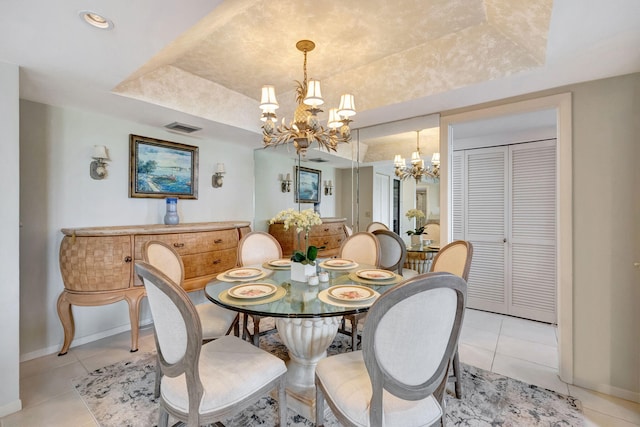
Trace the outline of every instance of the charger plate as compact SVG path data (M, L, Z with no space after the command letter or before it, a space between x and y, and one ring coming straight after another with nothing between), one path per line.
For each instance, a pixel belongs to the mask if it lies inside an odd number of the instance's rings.
M369 299L365 301L350 302L348 301L340 301L333 298L328 294L329 289L325 289L318 293L318 298L324 303L340 307L355 308L369 307L375 302L380 295L378 292L374 291L373 290L374 296Z
M320 263L319 266L325 269L330 270L334 270L338 271L343 270L349 270L358 267L359 265L358 263L351 260L343 259L329 259Z
M235 269L228 270L217 275L216 278L217 280L227 282L238 282L255 281L270 276L274 272L270 270L266 270L255 268L233 268ZM235 271L236 270L258 270L261 272L256 276L251 276L246 278L238 277L232 277L227 274L231 271Z
M239 285L233 287L228 290L228 294L233 298L246 299L250 299L263 298L268 296L276 292L278 288L274 285L269 283L253 282Z
M348 276L349 280L360 283L373 285L380 286L391 285L399 283L404 280L403 276L393 273L393 278L385 280L371 280L360 277L355 272L351 272Z
M351 285L341 285L333 286L327 289L329 296L335 300L345 302L358 302L363 303L374 297L375 295L374 291L370 288L359 285L349 284Z
M276 259L267 261L262 264L262 267L273 270L290 270L291 266L291 260L286 258L282 258L284 259Z
M287 293L286 289L280 286L276 286L277 289L276 292L266 297L253 299L247 299L233 298L228 294L228 290L221 291L218 297L221 302L234 306L250 306L270 303L278 300L284 297Z

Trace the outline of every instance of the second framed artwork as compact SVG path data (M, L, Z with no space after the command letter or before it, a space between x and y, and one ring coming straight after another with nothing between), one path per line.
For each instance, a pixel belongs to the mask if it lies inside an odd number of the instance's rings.
M175 197L187 199L198 199L198 147L130 134L130 177L129 197L136 198L156 198Z
M304 167L295 166L295 173L296 180L295 191L295 203L320 203L320 198L321 190L320 186L321 180L321 171Z

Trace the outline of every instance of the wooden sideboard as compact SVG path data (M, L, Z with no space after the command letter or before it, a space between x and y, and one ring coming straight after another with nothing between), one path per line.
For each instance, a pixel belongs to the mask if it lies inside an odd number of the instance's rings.
M237 249L240 238L250 231L250 222L212 222L172 225L153 225L75 228L65 228L61 230L64 235L59 252L60 269L65 288L58 298L57 311L64 330L64 343L59 355L66 354L73 339L75 328L71 306L99 306L127 300L131 326L131 351L138 351L139 308L142 297L146 295L144 287L134 271L134 261L142 259L142 250L144 243L151 240L162 241L175 248L182 258L185 270L184 288L187 292L200 290L219 273L235 266L237 261Z
M325 247L318 252L318 257L332 257L338 254L340 246L347 236L345 230L346 218L322 218L322 224L312 227L309 234L309 245L313 245L319 247ZM274 236L281 246L285 257L290 256L294 250L298 250L298 240L295 229L284 230L284 226L283 222L277 222L269 225L269 233ZM301 246L304 245L304 240L301 234L299 242Z

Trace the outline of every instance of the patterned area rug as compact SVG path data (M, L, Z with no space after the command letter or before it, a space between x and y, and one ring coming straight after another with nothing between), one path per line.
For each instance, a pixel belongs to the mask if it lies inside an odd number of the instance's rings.
M462 383L465 397L460 401L449 394L446 398L446 426L583 426L583 419L580 402L574 398L463 364ZM74 380L74 386L101 427L119 426L148 427L157 425L158 415L158 402L153 397L155 374L155 355L151 353L136 355L132 359L99 369L85 376ZM274 426L277 402L269 397L264 397L243 413L223 423L230 427ZM288 359L286 348L280 341L277 332L261 338L261 347L284 359ZM314 423L289 409L287 427L313 427ZM334 354L345 351L349 346L349 339L339 333L327 353ZM328 414L324 424L328 427L341 426L332 414ZM170 418L170 425L176 421Z

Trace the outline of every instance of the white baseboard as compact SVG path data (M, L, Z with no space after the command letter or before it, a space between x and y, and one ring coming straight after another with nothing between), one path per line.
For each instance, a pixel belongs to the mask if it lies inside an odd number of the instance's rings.
M4 405L0 406L0 418L1 418L19 411L23 408L22 407L21 400L19 399Z
M624 389L619 388L608 384L603 384L593 383L586 381L578 380L574 378L574 385L601 393L627 400L640 403L640 392L636 392Z
M130 325L126 324L121 326L82 337L73 340L70 347L71 348L98 340L127 331L131 330ZM35 351L20 355L20 362L23 362L51 354L59 352L63 344L59 344L41 349ZM152 323L152 319L150 318L142 321L139 327L144 327Z

